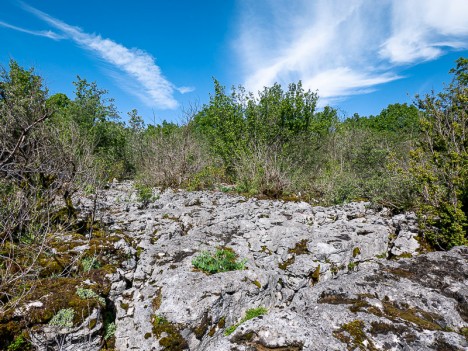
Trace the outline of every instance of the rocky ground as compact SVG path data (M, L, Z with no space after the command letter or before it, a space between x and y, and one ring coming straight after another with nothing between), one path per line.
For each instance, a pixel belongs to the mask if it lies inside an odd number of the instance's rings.
M259 350L468 350L468 248L460 247L447 252L420 253L415 214L391 216L389 211L372 209L367 203L354 203L328 208L312 206L306 203L248 199L240 196L218 192L157 191L147 205L140 202L131 183L115 183L98 197L96 219L105 225L110 236L117 238L108 243L124 258L117 268L108 272L109 289L105 293L107 310L110 305L115 312L115 350ZM87 317L70 328L57 329L48 325L32 330L37 349L58 349L57 340L62 340L60 347L65 350L99 350L103 344L104 327L102 306L95 304ZM194 268L192 261L203 251L215 252L219 248L230 248L245 264L245 269L213 274L208 274ZM93 199L81 198L79 206L83 215L92 211ZM243 318L248 310L261 308L267 313L247 321ZM86 283L92 286L94 282L91 276Z

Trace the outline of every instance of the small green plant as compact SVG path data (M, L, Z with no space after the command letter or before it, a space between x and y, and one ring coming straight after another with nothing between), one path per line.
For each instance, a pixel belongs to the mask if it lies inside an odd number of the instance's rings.
M73 320L75 312L72 308L68 308L66 309L62 309L57 312L52 318L49 322L49 325L53 326L70 328L73 327Z
M265 307L257 307L259 308L255 308L247 310L245 316L236 324L229 327L225 329L225 335L228 336L232 334L237 328L239 326L243 323L247 321L262 315L266 314L268 311Z
M146 205L155 200L157 198L153 195L153 191L152 187L146 185L140 184L135 184L135 187L137 191L137 200L145 205Z
M84 272L88 272L93 269L96 269L100 267L100 265L96 257L92 256L93 257L84 257L81 262L82 267Z
M211 253L207 251L202 252L191 261L194 267L203 271L207 273L212 274L236 270L241 270L245 269L245 264L248 260L237 261L237 256L232 250L228 249L218 249L215 253Z
M76 291L76 294L82 299L94 299L98 300L101 305L105 306L106 302L104 298L100 296L92 290L90 289L79 287L78 287Z
M114 322L110 322L112 323L106 324L105 328L105 332L104 339L107 340L111 338L115 335L116 327L115 323Z
M24 350L28 344L23 335L20 335L16 337L13 342L8 345L7 351L17 351Z

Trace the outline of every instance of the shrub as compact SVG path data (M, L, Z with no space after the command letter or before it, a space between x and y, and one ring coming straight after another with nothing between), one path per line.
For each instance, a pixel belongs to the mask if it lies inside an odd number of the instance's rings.
M194 267L203 271L207 273L212 274L236 270L244 270L246 261L247 260L237 261L237 256L232 250L228 249L219 249L214 253L212 253L205 251L201 253L191 261Z
M137 200L146 206L147 205L151 202L155 200L156 198L153 194L153 188L149 186L142 184L138 183L134 185L137 191Z
M266 314L268 311L265 307L257 307L259 308L255 308L247 310L245 316L236 324L231 326L226 329L225 334L227 336L232 334L236 329L239 326L243 323L247 321L262 315Z
M419 211L420 223L424 231L425 236L431 244L439 248L448 249L457 245L466 245L468 241L468 75L468 59L460 58L457 62L457 67L450 72L455 74L453 82L442 92L437 95L432 94L417 100L421 112L420 121L423 136L419 141L418 146L411 154L411 165L408 175L414 177L418 191L417 206Z

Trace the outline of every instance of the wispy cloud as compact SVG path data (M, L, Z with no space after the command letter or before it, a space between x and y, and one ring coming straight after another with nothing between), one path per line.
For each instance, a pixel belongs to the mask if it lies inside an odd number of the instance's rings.
M117 68L125 73L134 80L130 85L123 88L131 92L149 106L164 109L174 109L178 107L178 103L174 97L175 90L184 93L194 90L193 88L177 87L165 78L155 60L149 53L139 49L130 49L109 39L103 38L99 35L86 33L81 28L70 25L43 12L24 3L21 3L22 7L53 27L60 32L66 37L72 40L80 46L94 53L101 59ZM118 80L120 83L124 82L123 78Z
M55 40L65 39L63 38L65 37L49 30L47 31L43 30L41 31L29 30L21 27L15 26L5 22L1 21L0 22L0 26L4 27L32 35L44 37Z
M234 45L239 55L247 89L257 91L276 82L284 84L301 79L305 87L319 92L323 104L352 95L374 91L379 85L401 78L399 66L437 58L448 50L468 47L468 23L466 19L468 4L467 0L391 0L375 2L366 0L349 0L345 2L336 0L298 0L292 5L290 0L278 0L274 2L259 0L255 2L242 2L239 35Z
M403 64L434 59L442 55L449 49L468 48L468 0L427 0L423 1L409 0L394 0L392 8L391 23L392 32L390 37L384 42L379 52L381 56L396 64Z

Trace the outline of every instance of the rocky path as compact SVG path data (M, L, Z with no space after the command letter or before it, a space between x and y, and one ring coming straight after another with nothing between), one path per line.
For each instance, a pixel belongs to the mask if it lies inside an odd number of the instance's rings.
M331 208L315 207L302 203L248 199L223 193L172 191L155 194L157 198L146 206L139 205L131 183L112 184L100 198L98 216L112 231L125 233L137 242L125 268L112 275L111 297L116 307L116 350L123 350L325 350L466 350L468 328L468 248L456 248L451 251L416 255L419 245L415 238L417 231L414 214L390 216L387 210L373 210L365 203L355 203ZM193 268L192 260L203 251L213 252L218 248L231 248L245 264L246 269L209 275ZM241 323L247 310L265 308L266 314ZM239 325L229 336L226 332L232 325Z

